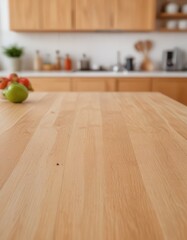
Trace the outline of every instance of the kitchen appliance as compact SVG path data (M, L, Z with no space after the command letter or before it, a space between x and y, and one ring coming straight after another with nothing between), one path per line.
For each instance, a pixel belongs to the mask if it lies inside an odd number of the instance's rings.
M77 70L84 71L89 71L90 69L90 59L85 55L87 54L83 54L83 56L81 60L79 62L78 60Z
M170 71L178 71L183 70L184 59L183 58L183 53L179 48L175 48L172 50L167 50L163 52L162 61L162 66L163 70Z
M134 71L134 67L135 69L134 64L134 58L132 57L128 57L127 59L126 57L125 69L128 71Z

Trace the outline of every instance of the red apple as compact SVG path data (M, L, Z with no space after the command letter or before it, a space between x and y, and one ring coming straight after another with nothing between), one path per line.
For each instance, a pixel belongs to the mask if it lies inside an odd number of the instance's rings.
M4 89L9 85L7 84L11 81L7 78L1 78L0 81L0 89Z
M15 73L13 73L9 75L8 79L11 81L18 81L19 78L17 74Z
M26 87L28 90L33 91L32 85L31 84L29 80L30 79L24 78L19 78L18 82Z

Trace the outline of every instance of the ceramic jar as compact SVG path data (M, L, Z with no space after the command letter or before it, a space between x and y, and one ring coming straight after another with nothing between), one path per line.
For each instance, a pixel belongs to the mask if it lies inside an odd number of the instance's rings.
M176 3L172 2L169 2L165 7L165 12L170 14L174 14L179 12L179 10L180 6Z

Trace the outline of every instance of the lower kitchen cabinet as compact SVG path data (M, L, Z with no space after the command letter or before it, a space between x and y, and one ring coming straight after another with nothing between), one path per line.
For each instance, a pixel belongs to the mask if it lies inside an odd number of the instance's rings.
M116 83L116 79L110 78L73 78L72 81L72 90L75 91L96 91L100 92L109 91L116 91L116 86L115 88Z
M40 78L34 77L30 77L32 78L29 78L32 84L35 91L96 91L100 92L111 91L116 91L116 79L112 78L64 78L42 77L38 77Z
M42 77L38 78L34 77L35 78L29 78L35 91L71 91L71 79L65 78L64 78Z
M152 80L152 91L160 92L172 98L173 99L178 101L186 105L187 105L187 79L183 78L160 78L156 79L156 78Z
M120 91L138 92L145 91L151 91L151 79L147 78L119 78L121 79L117 79L117 90Z
M186 105L187 105L187 79L183 78L111 78L107 77L103 78L93 77L89 78L85 77L76 78L44 77L31 77L30 79L32 84L35 91L73 91L77 92L86 91L90 91L105 92L109 91L130 92L145 92L149 91L160 92Z

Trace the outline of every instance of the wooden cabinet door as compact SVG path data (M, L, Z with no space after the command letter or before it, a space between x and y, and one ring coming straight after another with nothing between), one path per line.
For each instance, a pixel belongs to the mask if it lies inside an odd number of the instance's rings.
M70 0L42 0L42 10L41 8L42 14L42 30L52 31L59 30L70 30L73 28L72 23L72 1Z
M186 105L187 105L187 79L181 78L159 78L157 79L153 79L152 88L153 91L160 92L171 98L180 102Z
M68 0L10 0L10 29L17 31L51 31L70 30L73 28L72 23L72 1Z
M136 31L134 30L141 31L145 31L154 30L155 26L156 16L156 0L114 0L115 2L115 9L114 28L116 29L123 30Z
M73 85L73 91L96 91L100 92L109 91L115 91L115 79L109 78L74 78L72 79Z
M76 5L75 10L76 8L75 21L75 25L77 30L103 30L112 29L113 27L113 13L114 15L113 6L113 0L75 0Z
M20 31L26 31L41 30L41 17L40 19L41 12L40 14L41 8L41 0L9 0L10 23L10 28L11 30Z
M117 87L118 91L123 92L121 91L138 92L142 92L151 91L151 79L147 78L122 78L117 80Z
M29 78L31 82L34 89L34 91L71 91L71 79L62 78L44 77L38 77L40 78L35 77L33 78Z

